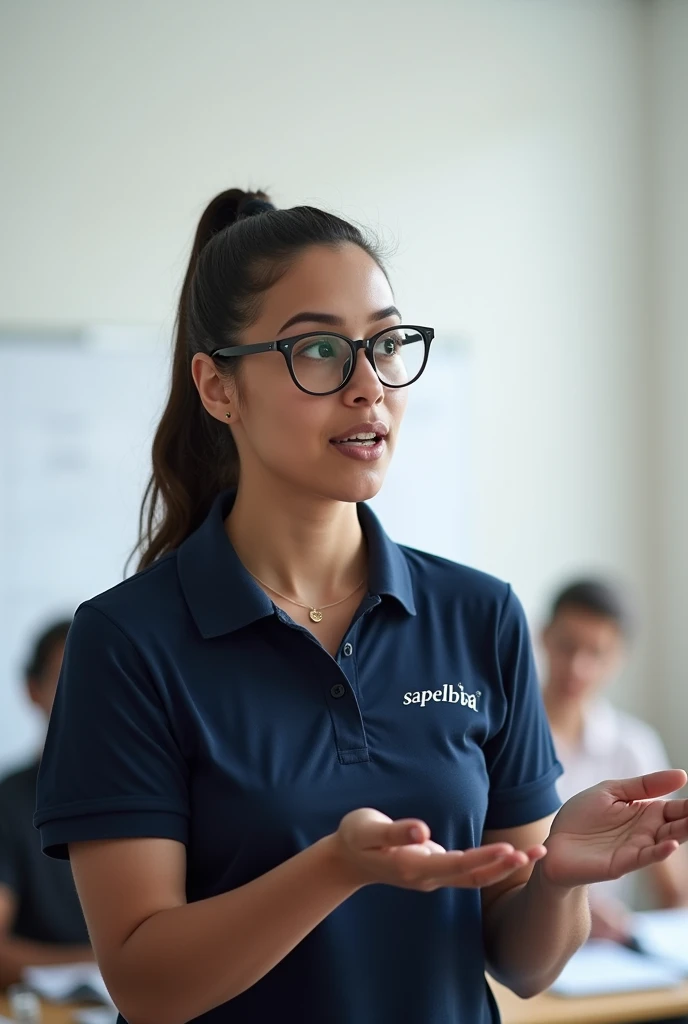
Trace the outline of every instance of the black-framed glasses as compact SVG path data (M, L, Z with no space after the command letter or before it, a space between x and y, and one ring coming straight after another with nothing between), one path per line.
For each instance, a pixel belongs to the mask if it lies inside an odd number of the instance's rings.
M433 328L416 326L400 325L377 333L368 339L353 340L343 335L329 332L310 332L279 341L219 348L211 353L212 358L231 358L278 350L285 358L291 377L298 388L311 395L328 395L344 388L354 373L358 351L363 350L383 386L391 388L405 387L417 380L425 369L434 332Z

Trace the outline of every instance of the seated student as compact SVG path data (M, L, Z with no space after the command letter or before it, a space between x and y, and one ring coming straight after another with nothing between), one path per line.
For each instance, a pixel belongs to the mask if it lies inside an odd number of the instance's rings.
M29 765L0 781L0 989L19 980L25 966L74 962L92 959L88 936L68 862L61 862L47 858L41 852L40 837L32 825L39 760L37 756ZM54 624L36 640L25 674L29 697L48 720L55 694L69 622L62 621Z
M543 668L544 700L558 757L565 771L557 784L562 801L608 778L637 776L668 767L669 761L660 737L649 725L617 709L600 693L620 669L635 630L635 618L626 594L611 582L599 579L583 579L567 585L556 597L542 637L545 659ZM634 894L628 876L591 886L592 936L626 942L631 938L628 906ZM688 904L688 860L682 848L669 858L645 869L657 906L670 907Z

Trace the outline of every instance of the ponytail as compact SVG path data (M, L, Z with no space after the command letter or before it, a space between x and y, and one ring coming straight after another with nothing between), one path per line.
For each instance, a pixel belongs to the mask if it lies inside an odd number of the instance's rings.
M215 197L204 211L194 238L189 265L183 282L176 321L171 384L167 403L155 435L152 450L152 473L144 493L139 522L139 571L181 544L203 521L220 491L239 484L239 458L230 428L209 415L203 406L190 372L194 354L240 343L239 335L259 313L258 298L281 277L293 259L309 245L337 246L349 242L363 248L382 268L382 259L375 247L356 227L335 216L308 206L276 211L263 191L247 192L232 188ZM235 377L238 360L224 360L219 373Z

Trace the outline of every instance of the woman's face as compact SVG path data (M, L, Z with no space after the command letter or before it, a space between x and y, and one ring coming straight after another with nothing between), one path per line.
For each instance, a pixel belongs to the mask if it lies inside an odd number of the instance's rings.
M407 389L384 389L363 351L358 353L355 371L345 387L332 395L316 396L302 392L292 381L284 356L279 352L253 354L241 360L238 384L219 379L212 361L203 355L194 357L194 378L207 411L226 424L226 412L231 411L231 426L240 456L242 480L274 478L300 491L334 500L352 502L373 498L382 484L392 454L407 401ZM387 279L373 259L355 244L348 244L335 248L315 246L303 253L273 288L264 294L259 318L242 334L241 343L250 344L283 339L311 331L328 330L359 340L401 323ZM341 443L342 439L365 432L377 434L373 444Z

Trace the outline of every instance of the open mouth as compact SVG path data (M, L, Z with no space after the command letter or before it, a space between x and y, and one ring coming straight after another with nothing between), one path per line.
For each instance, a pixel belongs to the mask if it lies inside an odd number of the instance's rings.
M347 438L342 438L329 442L335 445L348 445L360 447L372 447L383 439L382 435L372 432L354 434Z

